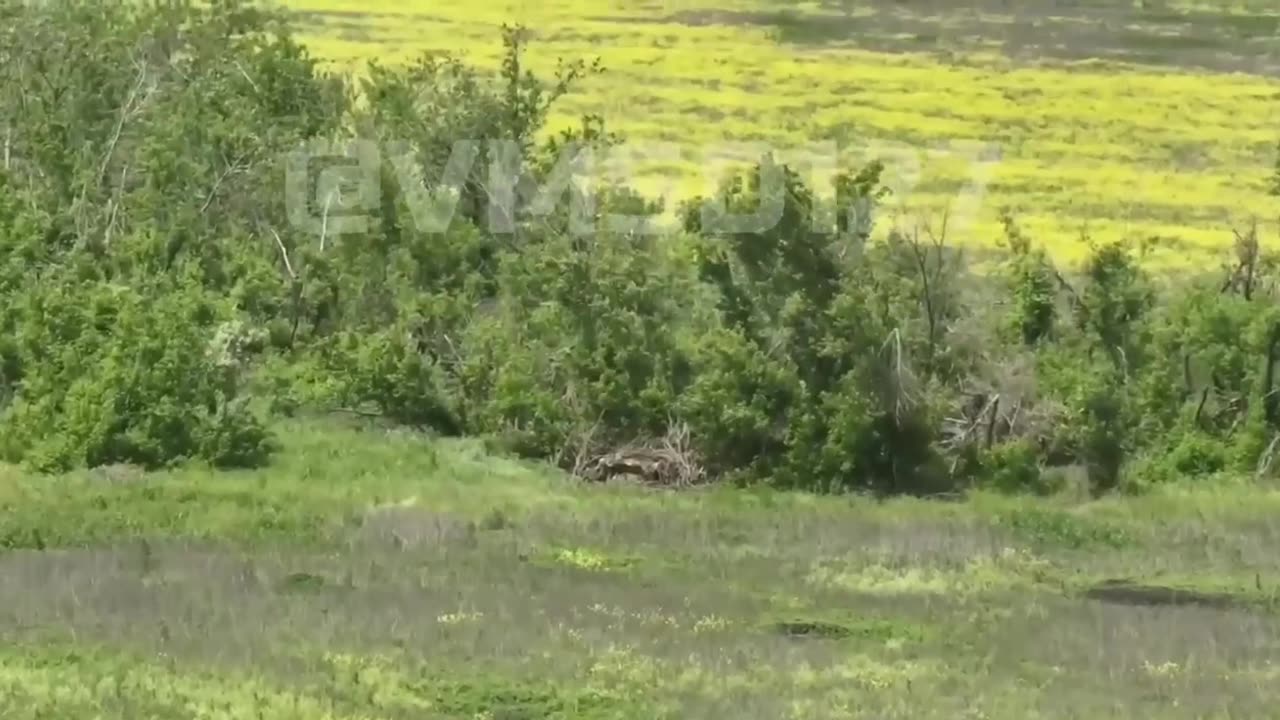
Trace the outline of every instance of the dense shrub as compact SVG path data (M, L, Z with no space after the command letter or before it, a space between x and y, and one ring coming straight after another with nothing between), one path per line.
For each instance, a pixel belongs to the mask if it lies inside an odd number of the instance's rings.
M471 431L482 433L516 432L526 437L525 447L545 457L561 457L582 445L614 445L664 435L676 407L677 390L689 382L689 364L680 339L692 331L697 313L688 310L699 298L688 274L669 269L658 249L618 238L605 238L583 245L570 238L549 238L518 253L505 255L499 281L501 293L463 337L458 372L468 407L467 415Z
M743 335L741 330L724 328L706 334L696 339L689 351L691 381L677 400L676 413L689 424L712 472L720 473L749 470L764 477L787 446L789 428L803 388L793 367L784 360L773 358Z
M1036 447L1026 440L1020 439L1000 444L983 454L981 471L987 486L1005 493L1024 493L1047 494L1059 489L1040 465L1041 460Z
M216 322L241 313L258 322L282 311L290 290L267 230L285 225L281 173L283 153L300 140L337 128L345 101L339 84L321 76L281 19L248 3L222 2L211 5L65 1L49 3L0 2L0 115L4 128L3 198L0 202L0 303L3 307L0 386L6 455L46 468L124 461L154 466L197 456L222 465L257 464L269 455L272 443L232 377L239 374L208 353ZM238 307L210 300L214 295L232 299Z
M203 458L219 466L256 465L271 453L272 444L265 430L237 397L238 358L211 331L219 310L196 290L186 288L149 290L107 283L68 283L28 290L8 311L17 330L10 349L19 369L15 396L0 415L0 436L6 457L43 469L63 469L80 465L130 463L153 467L188 458Z
M574 186L552 203L527 191L559 178L568 149L606 150L618 140L597 116L553 137L546 124L554 105L599 65L571 60L550 78L527 70L528 33L505 28L503 61L495 74L439 52L399 67L372 66L357 84L324 74L290 33L287 19L250 3L0 2L0 120L5 150L0 175L0 454L47 470L119 461L155 466L196 458L226 466L264 463L274 446L255 408L346 410L446 433L495 436L516 452L578 468L593 455L678 434L712 475L827 491L936 494L978 484L1012 492L1052 492L1051 466L1084 467L1096 492L1213 473L1271 471L1280 419L1274 375L1280 349L1276 262L1262 253L1256 230L1240 234L1224 270L1176 280L1149 275L1139 254L1123 244L1095 245L1077 273L1060 267L1007 217L1001 262L975 271L945 237L945 224L877 226L883 168L875 161L837 177L834 196L825 198L771 156L723 180L716 211L697 200L677 209L682 231L661 238L606 227L580 232L608 212L661 210L626 187L604 186L593 207ZM364 229L330 229L330 199L342 209L351 198L289 175L288 156L302 146L357 140L375 141L384 152ZM473 163L449 186L442 177L460 139L477 142ZM725 222L760 208L776 208L779 221L758 228ZM511 188L490 183L493 163L511 170ZM838 219L830 233L810 221L823 211Z
M330 400L340 407L357 409L366 403L373 404L381 414L398 423L428 428L447 434L457 434L461 431L460 422L452 408L450 395L444 385L443 373L430 357L420 351L414 337L403 329L392 327L387 329L368 333L342 332L331 338L321 353L321 367L331 386Z

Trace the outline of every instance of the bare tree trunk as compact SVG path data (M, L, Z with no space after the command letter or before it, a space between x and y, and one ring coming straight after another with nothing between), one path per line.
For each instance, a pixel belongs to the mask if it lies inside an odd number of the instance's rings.
M940 321L939 317L940 311L936 304L939 280L943 269L947 219L944 214L941 236L936 236L926 227L926 232L931 236L931 242L927 247L921 242L918 228L907 241L917 268L921 282L921 298L926 317L927 327L927 341L926 368L929 373L933 373L937 347ZM931 273L929 258L931 249L934 256L933 261L934 266Z
M1203 411L1207 401L1211 388L1207 386L1203 389L1193 420L1194 424L1200 425Z
M1189 353L1183 352L1183 380L1184 384L1183 403L1194 392L1191 365L1191 358Z
M995 430L999 414L1000 396L996 395L990 404L988 422L986 430L985 445L988 450L993 446Z
M1262 395L1265 417L1268 423L1274 427L1277 423L1277 404L1273 388L1277 348L1280 344L1280 323L1272 326L1269 337L1262 391Z

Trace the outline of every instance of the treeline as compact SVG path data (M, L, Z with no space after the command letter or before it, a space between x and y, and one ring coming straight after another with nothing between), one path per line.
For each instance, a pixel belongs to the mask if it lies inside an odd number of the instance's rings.
M582 471L620 447L649 447L677 455L691 475L823 490L934 494L981 484L1017 491L1050 491L1074 467L1100 492L1188 476L1269 472L1280 425L1274 373L1280 334L1275 263L1260 253L1256 233L1240 234L1221 271L1175 281L1150 276L1128 247L1099 244L1077 273L1065 273L1009 220L1000 265L975 273L943 237L911 228L870 243L867 223L843 222L836 233L816 233L808 219L826 202L839 218L865 218L883 192L877 164L841 177L835 199L820 199L790 170L774 197L764 197L754 171L725 184L728 209L745 213L770 201L782 203L782 222L758 231L717 232L693 203L682 209L685 229L676 239L621 232L574 233L568 203L546 215L526 203L513 207L512 232L492 232L487 148L458 185L460 210L446 229L419 228L422 184L441 175L457 138L510 141L533 185L547 180L564 143L609 144L617 140L598 117L552 141L541 140L549 107L595 66L569 63L548 79L524 69L522 33L506 32L506 61L496 74L435 54L405 67L373 67L358 80L326 75L291 34L288 20L246 2L0 1L0 458L46 471L118 462L155 466L196 459L227 467L266 464L275 448L268 415L341 409L445 433L485 436L506 450ZM329 233L327 206L309 207L319 226L299 224L289 194L290 154L312 141L408 141L409 168L384 166L366 228ZM599 195L596 213L646 207L646 201L623 187Z

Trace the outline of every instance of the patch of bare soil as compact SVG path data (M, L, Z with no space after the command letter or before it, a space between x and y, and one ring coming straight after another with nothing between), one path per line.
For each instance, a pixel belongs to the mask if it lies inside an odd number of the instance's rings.
M835 639L845 638L852 634L849 629L839 624L817 621L798 620L794 621L779 622L774 625L774 630L780 634L789 637Z
M1084 594L1086 598L1122 605L1155 607L1172 606L1187 606L1217 609L1245 609L1255 607L1256 601L1245 596L1233 593L1200 591L1191 589L1137 583L1126 580L1108 580L1088 589Z

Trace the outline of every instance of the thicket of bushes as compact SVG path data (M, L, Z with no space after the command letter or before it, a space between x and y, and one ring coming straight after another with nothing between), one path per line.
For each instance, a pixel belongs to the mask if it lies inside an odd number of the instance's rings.
M421 231L414 220L414 188L386 167L374 217L363 233L331 236L292 224L285 192L288 154L309 140L407 141L422 178L439 178L457 138L515 140L530 178L545 178L563 142L614 143L598 117L552 142L540 140L549 107L593 66L569 65L547 80L522 69L523 37L507 33L507 62L495 76L443 55L401 68L374 67L359 83L325 75L291 35L286 22L247 3L0 2L0 457L49 470L120 461L155 466L197 457L224 466L263 464L275 447L265 415L302 409L365 411L444 433L490 436L512 451L580 468L585 459L629 443L657 441L677 430L711 475L830 491L941 492L981 483L1014 491L1051 491L1065 466L1083 467L1097 492L1216 472L1268 472L1280 425L1274 370L1280 337L1276 265L1260 253L1256 233L1241 234L1223 272L1176 280L1149 276L1136 249L1099 244L1078 273L1064 273L1009 219L999 266L975 273L945 239L917 229L893 230L886 242L867 243L868 225L848 220L836 234L815 233L807 219L824 202L844 220L865 218L883 192L876 164L841 177L836 198L821 199L787 170L781 222L766 232L715 233L694 203L682 209L684 232L674 239L617 233L573 234L566 204L548 217L517 207L514 233L491 233L485 156L459 188L461 212L444 232ZM753 172L725 184L729 208L746 211L763 201ZM645 203L622 187L602 194L599 213Z

